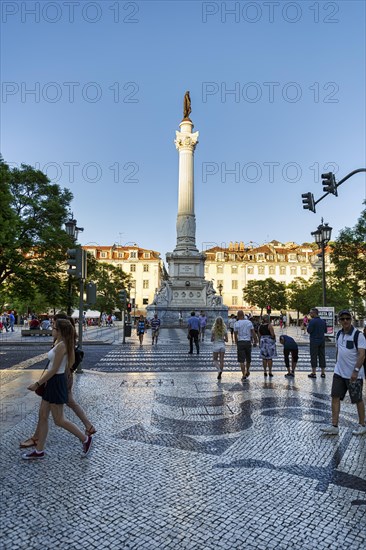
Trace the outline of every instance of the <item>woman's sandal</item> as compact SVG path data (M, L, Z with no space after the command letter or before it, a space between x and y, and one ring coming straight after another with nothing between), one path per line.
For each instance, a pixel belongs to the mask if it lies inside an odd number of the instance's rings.
M85 432L86 435L90 436L96 433L96 431L97 431L93 425L91 425L90 428L86 429Z
M30 438L19 444L19 448L23 449L28 448L34 447L37 445L38 441L39 440L32 437L30 437Z

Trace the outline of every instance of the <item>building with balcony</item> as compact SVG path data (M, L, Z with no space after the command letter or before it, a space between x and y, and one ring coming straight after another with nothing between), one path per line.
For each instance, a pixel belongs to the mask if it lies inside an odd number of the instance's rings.
M159 252L149 249L140 248L138 245L128 246L122 246L116 245L108 246L84 245L82 248L94 256L97 261L111 264L122 269L125 273L130 275L132 280L132 285L130 293L131 302L137 313L144 313L145 309L148 304L153 302L156 290L160 287L164 268Z
M257 243L230 242L227 247L217 246L206 250L205 279L212 280L216 290L221 292L224 304L234 313L239 307L248 310L256 310L243 300L243 290L251 280L263 280L267 278L272 278L278 282L282 282L287 285L297 277L301 277L308 281L315 272L321 269L320 252L314 243L300 245L290 242L284 244L277 241L272 241L261 245ZM326 249L326 266L330 265L329 249Z

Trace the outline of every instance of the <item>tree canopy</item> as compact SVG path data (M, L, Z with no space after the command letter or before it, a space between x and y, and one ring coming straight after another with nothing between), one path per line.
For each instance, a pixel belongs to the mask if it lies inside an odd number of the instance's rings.
M46 296L50 306L58 306L62 300L64 272L60 268L60 262L65 262L65 252L71 243L70 238L62 227L68 216L72 195L68 189L61 189L59 185L51 183L45 174L28 165L22 164L20 168L10 168L0 156L1 187L0 192L0 225L2 229L0 236L0 291L2 300L20 301L23 299L28 302L40 295Z
M243 291L243 295L246 301L251 305L256 306L261 309L261 316L264 308L268 305L273 309L281 310L286 308L286 285L281 282L277 282L272 278L267 278L267 279L255 281L256 280L249 281L247 285Z

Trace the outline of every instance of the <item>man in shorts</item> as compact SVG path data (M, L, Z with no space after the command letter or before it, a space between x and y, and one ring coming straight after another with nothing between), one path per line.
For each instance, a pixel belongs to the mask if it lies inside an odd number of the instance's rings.
M237 347L237 357L242 373L242 381L249 377L250 373L252 343L252 340L255 347L258 341L252 322L244 318L244 312L240 309L237 314L237 320L234 325L234 334Z
M322 428L322 432L329 435L338 435L339 431L338 424L340 409L340 403L344 398L348 390L351 402L356 404L359 422L359 427L351 433L357 436L361 436L366 434L365 416L365 406L362 395L363 381L365 374L363 365L364 361L366 345L366 340L362 332L358 331L352 324L352 314L347 310L341 310L338 316L342 328L338 333L336 338L337 356L334 373L331 393L332 401L332 426Z

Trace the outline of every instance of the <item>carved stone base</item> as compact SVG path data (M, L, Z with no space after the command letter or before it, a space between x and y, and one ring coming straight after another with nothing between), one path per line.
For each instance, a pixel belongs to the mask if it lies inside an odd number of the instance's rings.
M152 318L156 312L160 318L162 327L171 327L175 328L179 327L187 329L187 323L188 319L191 315L191 311L195 311L198 316L202 309L207 316L209 329L211 327L216 317L221 316L227 325L228 319L228 307L223 305L216 307L204 308L206 307L177 307L171 306L165 307L150 305L146 308L148 318Z

